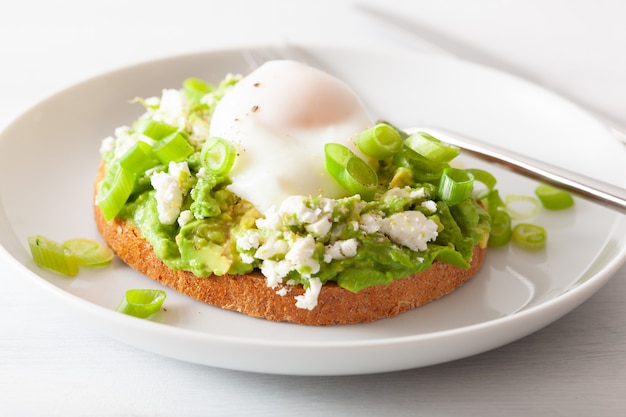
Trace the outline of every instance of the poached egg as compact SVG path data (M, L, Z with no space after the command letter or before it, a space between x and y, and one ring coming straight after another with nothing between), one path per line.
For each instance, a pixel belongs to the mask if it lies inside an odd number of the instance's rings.
M344 144L357 154L356 137L360 132L373 125L372 121L360 99L346 84L325 72L295 61L285 60L276 60L267 62L248 75L228 91L216 107L212 117L209 134L231 142L238 150L230 175L232 183L227 187L233 192L254 204L257 209L264 214L287 198L294 195L340 198L348 194L326 171L324 145L330 142Z

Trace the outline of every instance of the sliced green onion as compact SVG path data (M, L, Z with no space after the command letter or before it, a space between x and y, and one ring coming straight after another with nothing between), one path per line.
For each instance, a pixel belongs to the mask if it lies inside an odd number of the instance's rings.
M236 148L232 143L223 139L216 137L212 137L207 140L203 146L201 153L201 159L204 165L212 172L218 174L227 174L234 164L236 153Z
M567 192L546 184L541 184L535 189L535 193L539 199L544 208L551 210L561 210L566 209L574 205L574 199L572 195Z
M540 204L538 200L531 196L511 194L505 197L505 208L513 220L522 220L531 218L537 215L540 209ZM526 207L526 210L519 210L515 208L518 206Z
M362 132L357 139L357 146L365 155L378 160L383 160L393 155L402 149L402 138L396 129L385 123L378 123L378 124Z
M512 234L511 219L508 213L499 209L491 219L491 228L488 242L489 246L498 247L506 245L511 240Z
M79 265L76 259L70 250L60 243L39 235L27 238L31 254L35 263L41 267L46 268L67 276L76 276L79 271Z
M342 176L348 161L354 154L350 149L342 145L334 143L327 143L324 148L325 152L325 159L327 171L337 180Z
M100 208L106 220L110 221L116 216L125 204L133 190L136 180L136 175L130 171L122 167L118 167L111 184L104 182L100 185L100 189L96 198L96 203Z
M412 174L414 181L423 181L430 182L439 180L442 174L444 168L448 167L448 164L444 164L430 160L415 152L407 148L402 151L394 155L394 164L411 169Z
M443 163L447 163L459 155L460 151L458 147L450 145L441 141L426 133L422 132L418 132L411 135L404 140L404 144L409 148L415 152L432 161Z
M512 241L523 249L532 250L538 250L545 247L547 238L547 233L545 229L539 225L527 223L519 223L512 229Z
M131 147L120 159L119 163L123 168L136 174L142 174L147 170L156 166L159 162L152 157L152 145L140 140Z
M114 255L112 251L106 246L94 240L81 238L66 240L63 244L65 248L69 249L76 259L79 265L84 266L102 266L110 264Z
M468 169L467 171L473 175L475 181L472 195L475 199L480 200L484 198L491 193L494 189L497 183L496 178L490 173L486 171L479 169ZM476 189L477 182L485 186L480 189Z
M352 194L359 194L365 200L369 201L374 197L378 184L378 177L374 169L368 164L357 156L349 149L342 145L334 143L326 143L325 148L326 164L327 170L334 179L347 191Z
M155 140L160 140L172 134L178 130L177 128L168 124L158 121L150 119L141 119L135 127L136 131L145 135Z
M192 103L199 103L202 97L215 89L213 86L205 81L197 78L188 78L183 81L183 90L185 94L188 101Z
M166 297L166 293L162 290L140 289L131 289L126 292L124 297L118 306L116 311L139 318L147 318L157 312L161 307Z
M353 194L360 194L364 200L369 201L373 199L378 185L378 178L374 169L368 164L357 156L354 156L349 159L346 167L343 185L347 191Z
M473 189L474 179L472 174L465 170L453 168L445 168L442 174L438 192L441 200L449 206L455 205L469 198Z
M153 153L162 163L167 164L170 162L179 162L183 160L194 152L194 150L187 140L184 133L176 131L156 143L153 149Z

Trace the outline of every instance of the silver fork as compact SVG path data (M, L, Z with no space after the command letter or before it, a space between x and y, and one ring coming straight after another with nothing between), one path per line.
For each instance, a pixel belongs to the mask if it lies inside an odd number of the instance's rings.
M410 133L418 131L426 132L479 158L500 165L517 173L555 186L569 191L589 200L626 214L626 189L543 162L443 128L428 126L422 126L403 129ZM278 46L268 47L260 49L249 49L244 52L244 58L251 69L257 68L264 62L274 59L289 59L302 62L319 69L324 69L322 64L303 48L286 42Z

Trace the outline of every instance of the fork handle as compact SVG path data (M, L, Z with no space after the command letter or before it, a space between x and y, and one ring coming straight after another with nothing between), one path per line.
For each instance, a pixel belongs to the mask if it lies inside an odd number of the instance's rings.
M501 165L515 172L561 188L626 215L626 189L610 184L528 157L513 152L445 129L432 127L420 127L405 130L409 132L424 131L481 159Z

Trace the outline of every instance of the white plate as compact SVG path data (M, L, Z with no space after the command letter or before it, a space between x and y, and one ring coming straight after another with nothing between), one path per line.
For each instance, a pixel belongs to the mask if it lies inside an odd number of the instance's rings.
M492 250L483 269L471 281L447 297L394 318L363 325L319 328L268 322L204 305L167 289L166 310L150 320L141 320L113 312L126 289L159 286L118 262L102 270L83 270L76 279L67 279L37 268L31 260L25 239L37 233L59 240L74 237L98 237L92 218L92 182L98 162L100 141L120 125L129 123L142 112L139 105L128 104L133 97L158 95L163 87L178 88L185 77L195 76L218 82L226 73L248 71L240 50L228 50L173 57L112 72L76 85L35 106L6 129L0 137L0 238L5 260L66 307L108 335L146 350L188 361L225 368L278 374L334 375L382 372L420 367L461 358L501 346L537 330L569 312L599 289L626 258L626 227L623 216L578 199L575 209L561 213L542 212L536 220L550 230L547 250L534 254L511 248ZM416 124L438 125L494 142L609 182L624 178L625 150L598 121L563 99L514 77L456 60L369 50L311 47L307 49L328 70L351 84L372 106L375 115L406 127ZM490 166L500 179L499 188L503 193L532 194L533 182Z

